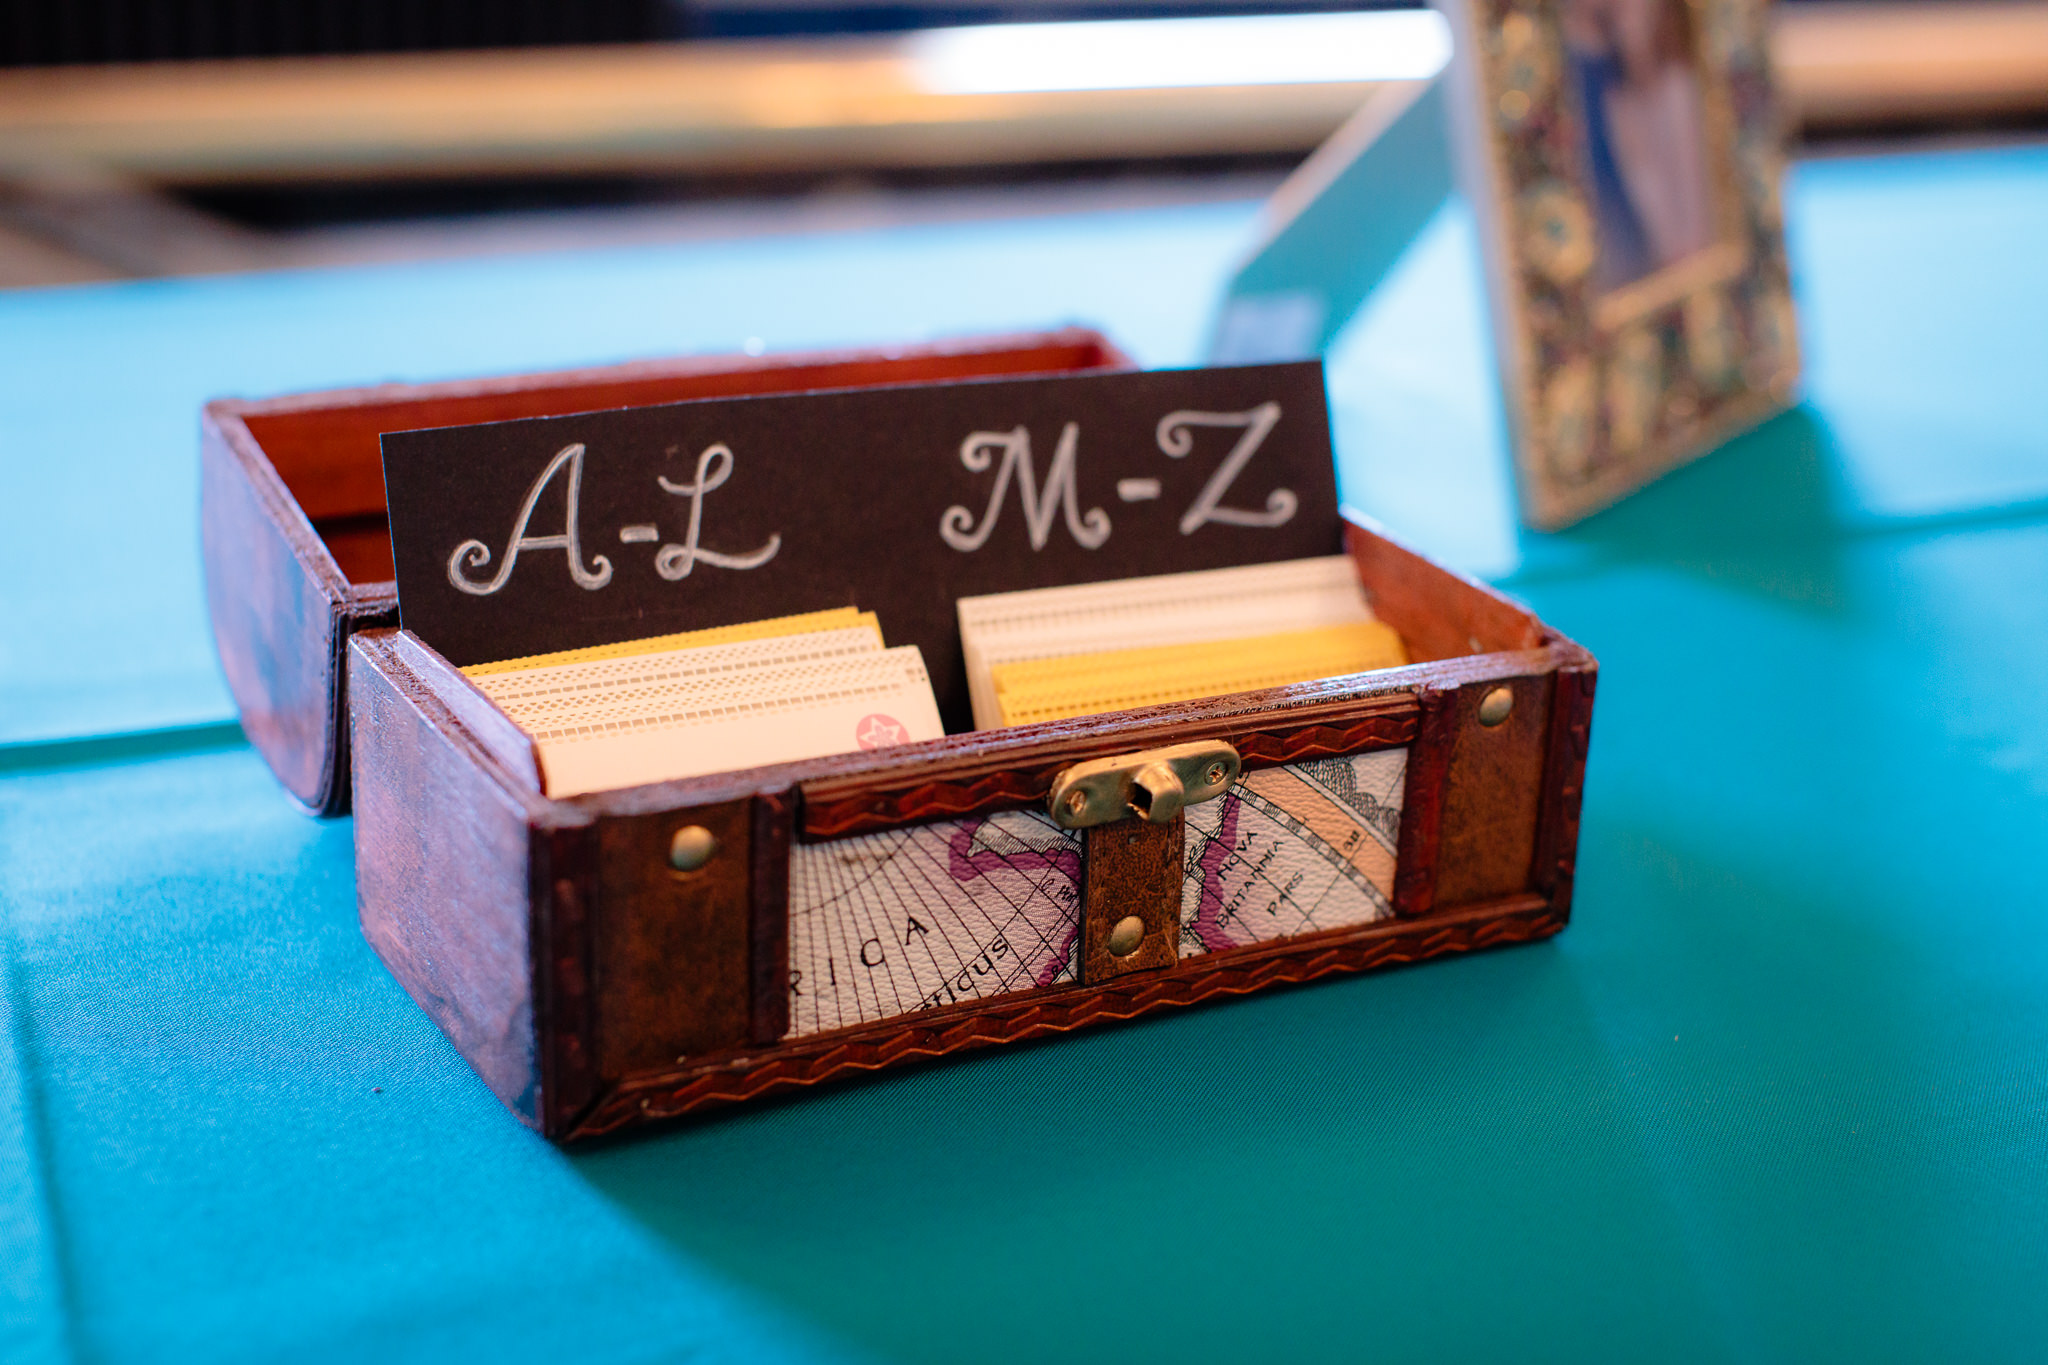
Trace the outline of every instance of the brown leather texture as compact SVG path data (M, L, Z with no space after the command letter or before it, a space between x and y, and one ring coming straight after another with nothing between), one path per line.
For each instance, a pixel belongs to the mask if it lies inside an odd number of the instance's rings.
M688 1056L729 1050L749 1041L752 1009L750 882L751 802L741 799L669 813L609 819L598 826L598 888L593 919L596 1066L600 1076L618 1076L676 1064ZM684 828L704 829L715 839L716 851L703 867L682 873L669 865L671 837Z
M1535 857L1530 876L1532 887L1549 897L1553 905L1567 913L1571 903L1587 755L1589 748L1594 694L1597 686L1597 666L1590 657L1558 670L1554 677L1553 702L1542 787L1546 797L1537 831Z
M536 746L526 732L463 674L409 633L400 632L389 637L390 646L404 661L407 668L431 688L439 702L451 712L456 723L464 728L487 752L532 791L541 791L543 782Z
M1158 824L1131 818L1085 829L1081 907L1080 980L1096 986L1131 974L1174 966L1179 956L1185 818L1177 812L1172 820ZM1119 955L1113 940L1118 924L1129 916L1142 923L1141 936L1134 948Z
M961 1006L803 1040L765 1056L748 1056L670 1075L637 1077L610 1092L561 1139L580 1140L613 1134L625 1129L986 1047L1028 1041L1268 989L1544 938L1564 928L1565 917L1538 897L1523 897L1421 922L1395 920L1282 943L1207 955L1173 971L1138 974L1097 989L1056 987L1001 997L993 1004Z
M1376 614L1399 631L1413 659L1441 660L1474 654L1519 651L1537 648L1547 636L1541 622L1524 607L1486 585L1450 571L1387 537L1378 527L1357 518L1347 518L1346 547L1358 566Z
M1484 625L1499 648L1271 691L1000 731L551 802L476 690L432 650L402 632L370 631L353 642L359 878L366 933L395 973L520 1116L557 1140L583 1137L965 1049L1027 1039L1275 986L1544 936L1567 922L1596 668L1590 656L1512 605L1357 527L1350 536L1363 581L1379 603L1451 601L1459 623ZM1392 920L1180 959L1153 949L1177 938L1183 825L1112 824L1089 831L1083 864L1083 979L787 1041L787 853L792 839L824 839L1042 802L1059 768L1076 761L1176 742L1230 738L1250 767L1402 746L1409 751ZM667 843L684 823L711 829L722 852L703 872L679 877L665 868ZM1136 961L1104 961L1108 934L1136 906L1148 922Z
M1396 915L1409 918L1428 914L1435 906L1438 859L1442 843L1443 799L1451 752L1455 741L1456 708L1451 704L1455 692L1438 686L1427 686L1419 691L1417 735L1409 747L1404 778L1403 815L1398 840L1393 905Z
M1548 735L1551 675L1538 675L1467 683L1446 695L1451 743L1443 794L1442 839L1437 855L1435 903L1446 908L1498 898L1526 889L1534 853ZM1514 699L1507 719L1492 728L1479 723L1478 712L1487 697L1504 688Z
M217 399L201 414L202 546L209 611L224 671L250 740L296 801L312 814L342 814L350 806L345 647L353 632L398 625L378 436L383 432L709 397L1130 367L1130 359L1097 332L1074 327L1050 332L974 338L910 347L769 356L685 356L576 371L328 391L264 400Z
M541 1080L541 1107L537 1126L545 1133L568 1132L607 1087L600 1074L596 1058L599 993L594 971L595 903L599 884L599 841L593 828L536 831L531 881L534 1012Z
M1408 743L1417 732L1414 696L1400 691L1361 697L1353 686L1327 680L1201 701L1170 704L1115 714L962 735L904 750L882 770L813 779L804 784L803 838L812 841L1043 803L1061 771L1074 763L1162 745L1220 739L1235 746L1247 767L1277 766L1307 759Z
M401 668L381 667L360 650L352 651L354 758L369 777L361 786L355 820L358 903L363 933L380 958L503 1102L529 1125L542 1126L539 1043L532 988L535 967L533 861L535 807L469 743L457 717Z
M310 527L264 478L259 456L252 456L238 424L207 414L201 429L201 548L205 588L217 652L246 735L297 803L314 814L329 811L343 782L334 704L341 686L337 626L344 609L344 585L337 574L323 572L318 562L323 553Z
M752 874L749 905L752 996L750 1042L769 1045L779 1040L790 1028L789 899L791 838L798 794L791 788L762 792L753 798L751 809L751 854Z

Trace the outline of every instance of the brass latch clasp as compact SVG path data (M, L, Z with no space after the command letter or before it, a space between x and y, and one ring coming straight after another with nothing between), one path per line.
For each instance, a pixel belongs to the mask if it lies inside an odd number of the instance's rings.
M1077 764L1059 773L1048 800L1053 819L1062 827L1075 830L1135 817L1154 823L1169 823L1184 808L1219 796L1237 779L1242 760L1232 745L1216 742L1177 745Z

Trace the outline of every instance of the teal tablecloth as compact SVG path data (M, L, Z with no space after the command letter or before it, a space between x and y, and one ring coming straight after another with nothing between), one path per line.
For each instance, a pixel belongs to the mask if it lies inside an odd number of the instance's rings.
M993 1360L2039 1360L2048 1346L2048 533L2048 152L2031 149L1803 164L1790 199L1811 372L1806 406L1565 536L1519 536L1510 526L1465 219L1449 211L1331 359L1345 495L1444 557L1500 579L1603 660L1573 927L1549 944L1286 993L912 1073L585 1154L562 1155L518 1129L381 969L355 931L349 824L298 817L232 729L205 633L195 570L193 412L207 394L548 365L736 343L821 344L1091 319L1153 363L1190 361L1249 205L473 264L86 288L0 298L0 1071L0 1359Z

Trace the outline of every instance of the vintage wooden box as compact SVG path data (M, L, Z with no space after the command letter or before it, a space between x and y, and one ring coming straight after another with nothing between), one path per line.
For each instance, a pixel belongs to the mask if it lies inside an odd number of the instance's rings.
M765 356L690 357L565 372L415 385L387 385L257 400L223 399L207 404L202 416L202 546L210 616L222 665L249 738L296 801L311 812L335 814L349 806L345 643L360 628L397 625L397 607L378 436L386 432L710 397L1129 367L1129 360L1093 330L1067 330L893 349Z
M1596 668L1591 656L1512 602L1393 543L1373 527L1347 524L1343 539L1377 613L1406 637L1412 665L1192 703L1003 730L562 800L544 797L532 742L459 671L406 630L359 630L347 645L360 906L365 935L392 971L512 1111L552 1139L579 1139L915 1061L1293 983L1546 936L1567 921ZM1188 802L1160 821L1122 804L1170 787ZM1056 816L1086 808L1095 824L1064 829Z

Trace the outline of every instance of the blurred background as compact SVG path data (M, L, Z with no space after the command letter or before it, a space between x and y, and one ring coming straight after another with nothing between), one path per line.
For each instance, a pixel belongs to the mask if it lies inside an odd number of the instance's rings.
M8 0L0 5L0 287L820 231L928 221L1261 198L1382 81L1427 74L1445 59L1442 25L1425 9L1343 7L1318 0L152 0ZM2032 139L2048 131L2048 2L1878 4L1791 0L1775 10L1773 49L1799 145L1809 155L1918 142Z

